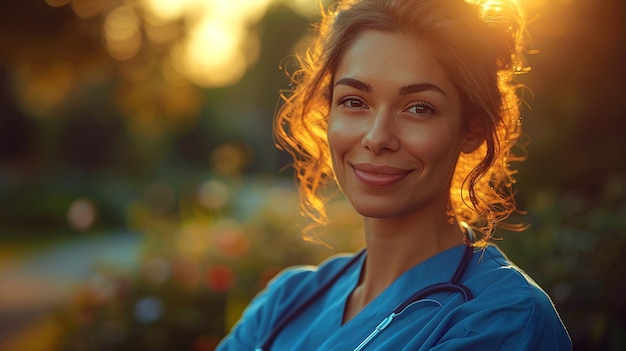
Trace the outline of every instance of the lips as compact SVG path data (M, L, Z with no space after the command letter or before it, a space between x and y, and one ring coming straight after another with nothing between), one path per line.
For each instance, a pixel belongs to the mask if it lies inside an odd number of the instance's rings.
M392 186L401 181L412 171L390 166L378 166L370 164L352 164L356 177L367 186L380 188Z

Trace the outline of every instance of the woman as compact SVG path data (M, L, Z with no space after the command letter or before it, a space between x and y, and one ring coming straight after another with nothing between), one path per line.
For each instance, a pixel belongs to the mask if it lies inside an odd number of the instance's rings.
M224 339L217 350L456 350L571 350L571 341L547 294L488 241L496 227L515 210L509 162L519 160L511 151L520 133L518 104L513 81L514 73L521 71L523 21L514 3L507 1L475 4L459 0L365 0L341 2L323 17L317 39L300 59L301 68L293 77L294 89L277 115L275 130L278 143L294 156L304 211L319 225L326 221L322 191L326 184L335 180L354 208L363 218L366 249L357 255L331 258L316 268L306 267L288 269L277 277L255 298L229 336ZM474 231L482 234L479 240L474 240Z

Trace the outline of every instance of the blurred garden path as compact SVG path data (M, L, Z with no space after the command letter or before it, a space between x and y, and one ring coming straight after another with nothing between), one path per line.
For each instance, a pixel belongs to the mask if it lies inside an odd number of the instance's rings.
M99 266L124 271L133 271L139 266L141 243L141 236L132 232L117 232L105 235L85 236L62 240L31 250L24 254L13 254L19 251L4 247L0 260L0 350L9 350L8 344L13 344L15 339L23 336L32 324L37 322L56 308L67 302L77 285L95 278L94 273Z

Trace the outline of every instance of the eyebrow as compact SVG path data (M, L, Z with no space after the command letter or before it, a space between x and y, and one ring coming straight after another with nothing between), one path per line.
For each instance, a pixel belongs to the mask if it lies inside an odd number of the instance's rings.
M406 86L403 86L400 90L400 95L405 95L426 91L434 91L438 92L447 97L447 95L444 90L439 87L436 85L429 83L422 83L418 84L414 84Z
M353 78L342 78L335 83L335 87L340 85L344 85L349 86L362 91L365 92L369 93L373 90L372 89L371 85Z
M417 84L413 84L401 87L399 91L399 95L407 95L420 92L427 91L434 91L438 92L447 97L445 91L436 85L429 83L421 83ZM371 93L372 89L371 85L356 79L350 78L342 78L336 82L334 86L343 85L349 86L367 93Z

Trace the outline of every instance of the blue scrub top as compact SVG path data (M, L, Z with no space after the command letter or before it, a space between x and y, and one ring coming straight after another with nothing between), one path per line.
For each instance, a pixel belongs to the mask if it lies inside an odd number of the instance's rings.
M411 306L368 344L366 350L571 350L571 340L549 297L534 281L507 259L497 247L489 246L485 251L474 254L467 270L461 280L475 294L472 300L465 302L461 294L446 292L433 294ZM462 257L464 246L457 246L436 255L407 271L350 321L342 325L343 312L347 299L358 283L365 255L353 265L324 293L284 328L273 343L271 350L352 350L360 344L393 309L416 292L430 285L449 281ZM278 319L317 289L324 278L342 268L350 257L338 255L315 267L295 267L283 271L253 300L231 332L218 346L217 351L242 350L254 350L272 330Z

